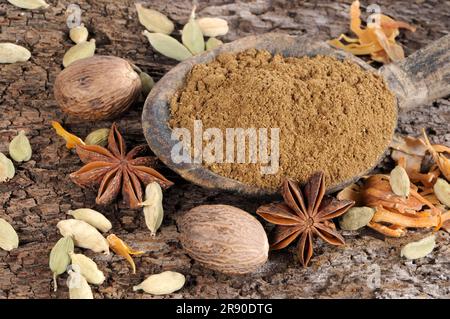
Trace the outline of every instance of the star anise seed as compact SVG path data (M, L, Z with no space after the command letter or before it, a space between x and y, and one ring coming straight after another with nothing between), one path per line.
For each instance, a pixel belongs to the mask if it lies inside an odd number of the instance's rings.
M344 238L338 233L332 219L337 217L343 214L354 205L354 201L348 200L339 200L325 195L325 191L324 176L323 172L318 172L310 176L302 191L296 182L286 179L283 184L282 193L284 199L284 203L273 203L268 205L264 205L258 208L257 214L269 222L276 225L271 235L271 248L275 250L285 248L296 239L300 237L298 244L298 257L303 266L307 266L313 254L313 237L318 236L327 242L333 245L344 245Z
M146 185L152 182L158 182L162 188L167 188L174 184L168 180L162 175L154 169L150 167L155 161L152 157L139 157L137 156L148 147L144 145L137 146L127 153L124 140L115 123L113 122L108 139L108 149L97 145L77 145L76 150L79 157L86 165L76 172L69 175L72 181L82 187L90 187L99 186L98 194L96 199L96 203L102 205L108 204L115 200L121 190L125 202L132 208L137 208L143 200L143 190L142 185Z

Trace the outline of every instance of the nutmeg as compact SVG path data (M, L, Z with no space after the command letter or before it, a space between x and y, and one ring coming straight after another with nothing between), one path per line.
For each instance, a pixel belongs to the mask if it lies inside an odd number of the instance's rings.
M108 119L116 116L125 111L136 99L139 95L141 90L141 84L140 77L126 60L112 56L93 56L93 57L82 59L75 62L65 69L57 76L54 87L54 93L56 101L64 112L88 120Z
M224 205L202 205L192 209L179 219L178 224L181 233L180 238L182 246L191 257L206 267L228 274L243 274L253 272L267 261L269 248L268 240L265 232L262 226L255 217L242 210L232 206Z

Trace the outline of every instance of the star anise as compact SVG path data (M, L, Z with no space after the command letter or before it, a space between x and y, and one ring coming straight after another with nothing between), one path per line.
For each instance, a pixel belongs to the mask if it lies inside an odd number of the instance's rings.
M142 185L146 185L152 182L157 182L161 187L166 188L173 184L157 171L149 166L154 162L153 158L148 156L142 157L137 156L148 147L144 145L137 146L127 153L124 140L117 128L116 124L113 122L108 139L108 149L97 145L89 145L77 144L76 149L77 153L82 162L86 164L79 170L69 175L73 182L82 187L90 187L99 186L98 194L96 200L96 204L105 205L111 203L118 195L121 190L124 201L128 204L130 208L137 208L143 200L143 190Z
M275 250L285 248L297 238L300 237L298 244L298 253L299 259L303 266L307 266L313 254L313 236L318 236L327 242L333 245L344 245L344 238L338 233L332 219L345 213L348 209L354 205L354 201L348 200L338 200L329 196L325 196L325 187L323 173L318 171L310 177L302 190L294 181L287 179L283 182L282 194L284 199L284 203L274 203L258 207L257 214L271 223L277 225L271 234L271 249Z

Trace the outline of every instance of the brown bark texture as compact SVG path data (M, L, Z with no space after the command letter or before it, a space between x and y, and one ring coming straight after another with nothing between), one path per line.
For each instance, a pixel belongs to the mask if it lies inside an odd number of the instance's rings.
M186 275L187 281L183 289L164 298L325 298L334 297L389 298L393 297L450 298L450 235L443 232L437 234L437 247L430 256L413 262L400 258L400 249L406 243L423 236L422 232L410 232L406 238L388 239L368 230L344 233L346 246L335 248L316 240L315 255L308 269L300 267L295 255L295 246L284 251L271 253L269 261L259 272L244 276L228 276L203 268L184 253L178 239L176 220L183 212L197 205L218 203L234 205L252 213L262 204L271 200L251 198L201 188L182 180L162 165L159 169L177 184L167 191L164 198L165 218L160 232L153 239L145 225L142 211L128 209L120 202L105 208L95 206L95 192L79 188L69 180L68 174L78 169L81 164L77 156L65 148L62 139L56 136L50 125L51 120L62 121L66 128L84 138L92 129L111 126L109 121L91 123L67 116L61 112L53 97L53 83L61 68L63 53L72 46L65 21L65 10L70 3L77 3L83 11L82 21L96 40L97 54L112 55L127 58L158 80L177 63L154 52L142 32L132 0L49 0L50 7L45 10L21 10L4 1L0 3L0 42L15 42L30 49L32 57L28 62L0 66L0 151L7 154L8 143L19 130L25 130L31 141L34 153L30 162L15 164L17 173L12 181L0 184L0 215L13 225L20 237L20 247L10 252L0 251L0 298L69 298L64 275L59 278L60 289L54 293L48 262L49 250L60 237L55 225L59 220L68 218L66 211L88 206L102 212L113 222L113 231L134 248L147 251L142 257L135 258L138 270L136 275L131 274L127 262L117 255L101 256L85 251L88 256L93 257L108 278L103 285L93 288L95 298L154 298L139 292L133 292L132 287L151 274L173 269ZM231 31L222 39L226 42L245 36L273 31L299 35L306 34L325 41L349 30L349 1L301 1L257 0L253 1L201 0L198 4L197 15L222 17L228 20ZM384 13L417 26L416 33L403 32L399 38L407 55L448 33L450 20L450 5L448 1L398 1L378 0ZM397 132L416 135L425 127L434 142L450 145L450 99L446 97L431 104L401 114ZM130 146L144 142L141 126L142 100L117 120L118 124ZM163 12L176 22L177 30L185 23L191 10L191 1L144 0L147 6ZM387 158L378 169L390 168L393 163ZM363 0L363 13L368 2Z

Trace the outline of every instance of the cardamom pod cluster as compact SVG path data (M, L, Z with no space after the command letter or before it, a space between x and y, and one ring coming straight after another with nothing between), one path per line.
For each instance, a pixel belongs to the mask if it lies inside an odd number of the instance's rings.
M149 294L158 295L164 295L169 294L181 289L185 283L185 276L177 272L170 271L166 271L159 274L151 275L139 285L133 287L133 290L136 291L142 290Z
M0 219L0 249L2 249L6 251L10 251L16 248L18 248L19 243L19 239L17 234L13 227L5 220L1 218Z
M53 273L55 292L57 288L57 277L67 271L69 275L67 282L69 289L69 294L71 299L93 299L92 291L88 284L100 285L105 281L105 277L102 271L98 267L94 260L82 254L77 254L74 250L75 246L83 248L90 249L95 252L104 252L109 254L109 242L97 231L108 232L112 227L111 222L101 213L91 209L84 208L68 211L68 214L75 218L58 222L57 227L63 237L55 245L50 252L49 263L50 268Z
M143 33L147 38L154 50L170 58L180 61L187 59L206 50L212 50L223 43L214 37L225 35L229 29L227 21L219 18L201 18L197 20L195 16L196 6L192 10L188 21L182 30L182 43L170 36L174 29L173 23L163 14L155 10L145 8L140 4L136 4L139 22L147 29ZM211 38L205 42L204 36Z

